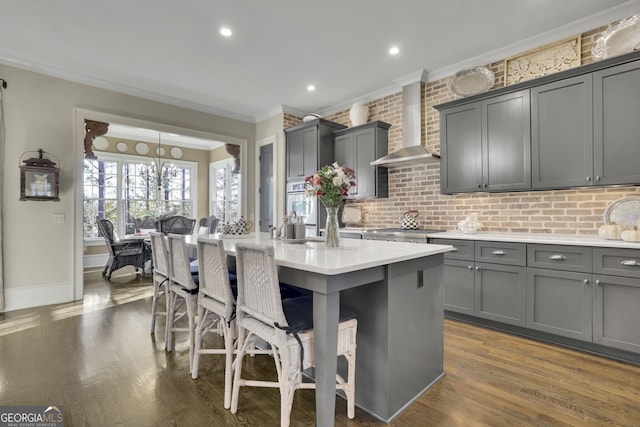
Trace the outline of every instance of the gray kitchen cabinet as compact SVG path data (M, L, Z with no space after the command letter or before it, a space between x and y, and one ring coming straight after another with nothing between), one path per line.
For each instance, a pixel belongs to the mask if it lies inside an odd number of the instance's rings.
M332 163L334 158L333 141L332 133L336 130L344 128L344 126L336 123L321 119L317 119L288 128L284 130L286 139L286 172L287 182L296 181L303 181L306 177L311 175L317 171L320 167Z
M593 342L615 348L640 353L640 280L633 278L616 276L594 275L593 334Z
M475 316L518 326L525 326L526 320L526 268L521 266L506 265L475 262Z
M531 88L531 111L532 189L551 189L590 185L594 184L593 129L592 74L587 74Z
M444 306L445 310L472 315L474 315L474 285L475 281L474 258L474 241L460 240L434 239L429 243L454 246L454 250L444 254L443 292L444 294Z
M440 112L441 134L441 192L447 194L464 192L525 190L531 188L531 169L530 152L531 148L530 115L530 95L527 89L444 110Z
M346 165L354 169L356 178L356 185L351 188L348 198L352 199L371 198L375 197L382 198L388 197L388 168L370 165L371 162L387 154L388 146L388 134L389 124L379 121L370 123L334 132L335 161L342 165Z
M598 71L593 74L594 96L594 172L597 185L628 184L640 184L640 168L637 163L640 158L640 91L640 63L636 61Z

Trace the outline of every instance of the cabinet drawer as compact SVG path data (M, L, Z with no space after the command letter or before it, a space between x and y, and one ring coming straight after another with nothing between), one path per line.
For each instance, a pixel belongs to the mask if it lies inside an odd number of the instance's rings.
M454 247L453 251L446 252L444 255L445 259L456 260L469 261L473 262L474 258L474 241L468 240L446 239L441 239L437 238L439 239L434 239L429 243L445 245L450 245Z
M592 268L592 249L584 247L576 246L546 245L536 244L528 244L527 251L528 266L532 267L579 272L590 273Z
M628 249L606 248L594 248L593 253L593 269L594 273L600 274L640 278L640 250Z
M495 242L483 242L476 242L475 249L475 261L503 264L507 265L526 266L526 244Z

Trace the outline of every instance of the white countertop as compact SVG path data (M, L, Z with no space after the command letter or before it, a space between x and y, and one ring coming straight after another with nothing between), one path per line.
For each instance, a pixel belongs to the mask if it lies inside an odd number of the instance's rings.
M527 233L503 232L484 232L480 231L472 234L466 234L459 231L444 231L446 232L432 233L427 234L431 238L493 241L527 243L550 244L600 247L627 248L640 249L640 243L636 242L628 242L621 240L608 240L595 236L590 236L559 234Z
M281 266L328 275L335 275L437 254L453 250L453 246L416 243L393 242L353 239L341 239L339 248L326 248L323 240L311 241L302 244L270 239L268 233L259 233L243 237L224 237L225 251L231 255L235 255L235 244L240 243L253 243L274 245L276 263ZM195 246L198 235L186 236L187 246ZM208 237L219 238L220 234L213 234Z

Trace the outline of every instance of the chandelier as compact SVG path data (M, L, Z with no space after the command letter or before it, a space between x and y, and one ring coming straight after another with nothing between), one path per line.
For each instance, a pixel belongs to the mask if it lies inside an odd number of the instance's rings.
M164 154L164 149L161 143L161 135L162 134L158 133L158 146L156 149L157 158L152 158L154 163L155 173L155 178L158 192L160 192L164 186L166 190L171 177L175 178L177 174L177 169L171 161L161 159Z

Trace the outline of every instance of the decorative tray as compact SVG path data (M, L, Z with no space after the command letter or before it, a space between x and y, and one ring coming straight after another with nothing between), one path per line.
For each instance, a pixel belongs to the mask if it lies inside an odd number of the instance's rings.
M607 30L601 35L595 43L592 49L592 57L597 60L604 59L619 55L640 49L640 15L635 15L608 26Z
M485 67L472 67L472 68L461 70L457 72L450 84L451 91L460 96L467 96L483 92L491 88L495 82L495 77L492 71Z
M632 196L619 199L609 204L605 210L603 218L605 224L610 224L614 222L626 228L632 228L636 225L640 225L640 197L636 196Z

